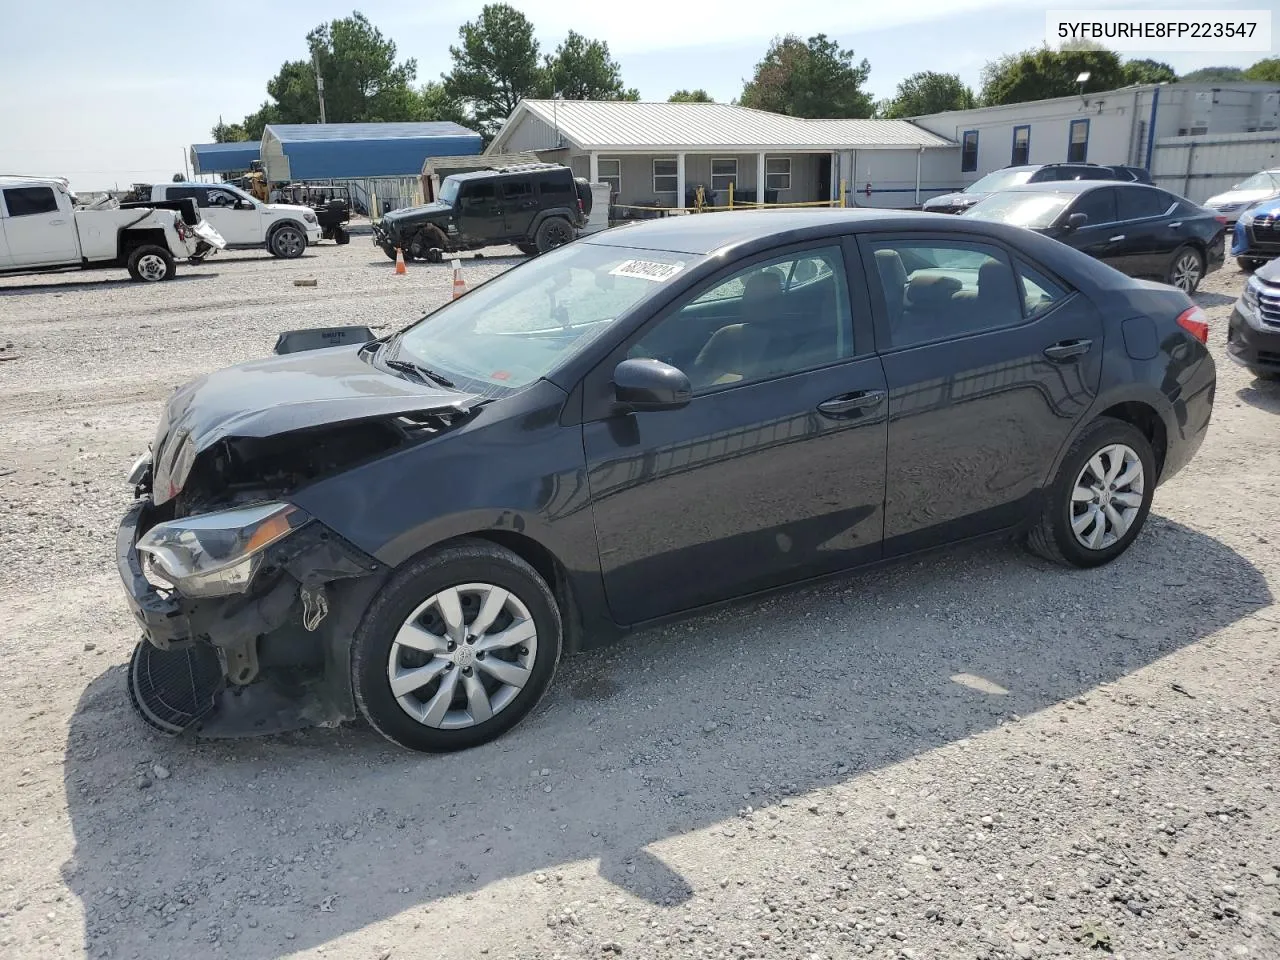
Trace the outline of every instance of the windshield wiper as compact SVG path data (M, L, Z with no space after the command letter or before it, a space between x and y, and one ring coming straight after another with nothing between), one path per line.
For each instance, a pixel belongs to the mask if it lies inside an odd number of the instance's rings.
M383 359L384 365L391 369L403 372L414 373L422 379L449 388L454 388L454 382L440 374L412 361L395 358Z

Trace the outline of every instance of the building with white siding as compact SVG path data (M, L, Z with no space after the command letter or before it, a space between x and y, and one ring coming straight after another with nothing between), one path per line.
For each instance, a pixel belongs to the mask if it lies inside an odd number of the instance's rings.
M921 188L955 169L958 149L955 141L904 120L808 120L726 104L646 102L522 100L488 147L486 155L535 151L545 159L552 150L580 176L610 184L615 204L670 207L691 206L697 187L702 186L708 204L726 205L731 182L735 201L777 203L827 201L838 198L843 180L850 203L864 206L907 207L919 205Z

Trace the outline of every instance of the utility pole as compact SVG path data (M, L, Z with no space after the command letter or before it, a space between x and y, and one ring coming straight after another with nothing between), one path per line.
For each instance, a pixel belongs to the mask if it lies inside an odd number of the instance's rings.
M313 67L315 74L318 94L320 122L322 124L326 123L324 92L324 82L319 68L318 53L313 50Z

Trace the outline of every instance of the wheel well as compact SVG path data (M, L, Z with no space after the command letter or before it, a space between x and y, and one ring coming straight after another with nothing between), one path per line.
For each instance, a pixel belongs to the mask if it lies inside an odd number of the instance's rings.
M272 224L268 231L267 240L269 242L276 232L281 228L285 226L291 226L301 231L305 240L306 232L304 225L293 219L285 219Z
M1152 445L1157 467L1157 474L1162 473L1167 451L1167 431L1163 421L1155 409L1144 403L1136 401L1129 401L1117 404L1103 411L1101 415L1126 422L1140 430Z
M142 246L151 245L159 246L167 251L169 246L163 229L156 228L154 229L130 229L122 231L120 239L120 255L123 260L134 250Z
M564 640L566 652L576 651L581 645L581 619L568 576L563 565L554 554L539 542L521 534L504 530L485 530L467 535L472 539L483 539L509 550L530 564L551 589L560 610L565 634Z

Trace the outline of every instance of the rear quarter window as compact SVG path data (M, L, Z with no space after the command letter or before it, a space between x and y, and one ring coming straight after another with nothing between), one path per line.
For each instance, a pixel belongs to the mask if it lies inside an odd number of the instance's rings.
M572 180L567 177L549 177L539 181L539 194L545 201L560 203L568 203L576 194Z

